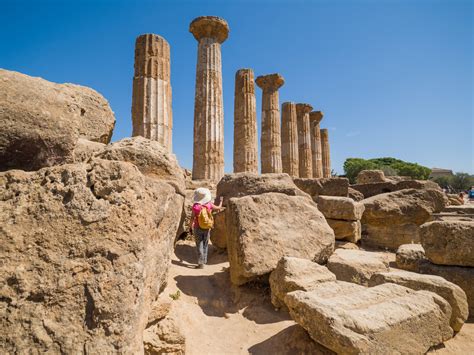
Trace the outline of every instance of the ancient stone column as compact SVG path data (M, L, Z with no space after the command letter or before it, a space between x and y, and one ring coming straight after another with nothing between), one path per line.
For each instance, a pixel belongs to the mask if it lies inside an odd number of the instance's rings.
M282 122L281 129L282 151L282 171L294 177L299 177L299 163L298 140L297 118L296 109L296 104L292 102L286 102L282 104Z
M281 147L280 112L279 105L279 96L278 89L284 84L284 80L282 76L278 74L268 74L270 75L260 76L256 79L256 83L262 90L262 109L261 152L261 173L282 173Z
M326 129L322 129L320 130L321 140L322 155L323 177L327 178L331 177L331 169L330 154L330 150L328 136L328 130Z
M298 137L299 159L299 176L302 178L311 178L313 174L312 169L311 137L310 132L309 112L312 110L312 106L304 103L296 104L297 117Z
M321 145L320 126L320 122L323 117L323 112L319 111L310 112L310 122L311 138L312 158L313 178L323 178L322 158Z
M256 109L256 104L254 78L254 72L250 69L241 69L236 72L235 81L234 114L234 153L233 157L234 173L241 172L249 172L258 173L258 151Z
M224 124L222 82L221 45L227 38L229 30L227 22L220 18L211 16L197 17L191 22L189 30L198 42L198 50L196 76L194 116L194 140L192 177L194 180L207 179L217 181L224 175Z
M171 153L172 148L172 96L170 80L170 48L168 42L163 38L154 34L142 34L136 40L132 103L132 112L133 136L142 136L149 139L157 141Z

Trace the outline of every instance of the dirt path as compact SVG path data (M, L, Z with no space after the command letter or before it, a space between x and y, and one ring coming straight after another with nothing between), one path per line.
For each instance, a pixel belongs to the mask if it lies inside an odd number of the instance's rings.
M226 253L217 251L212 245L209 250L209 264L203 269L195 269L195 247L191 241L180 241L175 250L165 295L174 294L179 290L181 295L173 304L173 313L186 339L186 354L196 355L213 354L325 354L329 352L310 340L305 331L292 320L288 313L274 310L270 302L269 289L263 288L233 287L230 282L228 270L229 265ZM435 351L444 354L467 354L474 353L474 322L466 325L458 335Z

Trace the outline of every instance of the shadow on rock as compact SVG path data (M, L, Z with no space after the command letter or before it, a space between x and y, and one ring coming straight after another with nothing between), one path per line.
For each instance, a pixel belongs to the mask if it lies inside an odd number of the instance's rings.
M264 355L268 354L279 355L306 354L323 355L331 355L336 353L313 341L302 327L296 324L283 330L264 341L253 346L248 349L248 353L256 355Z
M188 267L188 265L184 264L183 261L195 265L197 262L197 251L193 241L192 240L193 245L189 244L180 243L176 244L175 249L175 254L181 263L174 263L177 265ZM214 265L222 263L227 261L227 255L225 251L220 250L213 246L209 244L208 255L208 265Z
M239 287L231 285L229 273L227 269L223 269L221 272L217 272L211 275L179 275L175 277L178 288L187 295L196 297L199 305L207 316L225 317L233 313L241 312L244 317L259 324L265 324L278 322L290 319L288 313L275 311L271 305L267 287L262 292L262 289L254 289L244 286Z

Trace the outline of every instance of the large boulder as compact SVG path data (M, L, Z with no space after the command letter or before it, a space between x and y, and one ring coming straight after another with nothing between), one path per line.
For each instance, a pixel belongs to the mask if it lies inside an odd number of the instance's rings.
M290 314L295 321L308 331L311 337L317 342L339 354L378 354L425 353L430 347L440 344L452 337L453 332L449 325L451 314L451 308L448 302L436 294L425 291L415 291L405 287L394 284L385 284L370 288L360 286L355 290L335 290L333 282L322 283L313 291L296 291L288 293L285 298L285 302L290 310Z
M0 222L2 233L2 251L3 265L0 276L2 283L0 294L2 305L0 338L4 340L4 350L8 353L117 353L143 353L143 335L151 305L165 285L177 226L184 200L166 183L146 177L131 163L93 159L87 164L67 164L31 172L13 170L0 174Z
M351 185L351 188L363 194L366 199L373 196L390 192L393 192L405 189L416 189L420 190L427 189L434 189L441 190L438 184L432 181L426 180L392 180L393 176L391 179L384 182L380 182L366 183Z
M434 264L426 260L421 260L418 268L420 273L425 274L437 275L457 285L465 292L469 308L469 313L471 317L474 316L474 268L470 267L448 266Z
M353 221L360 220L365 208L363 204L359 202L356 202L352 199L348 197L328 196L319 196L317 200L318 208L323 214L326 218Z
M435 189L418 190L412 189L398 191L379 195L360 201L365 207L361 222L363 229L362 236L362 240L366 245L396 250L401 244L417 243L420 241L419 234L419 226L428 221L433 213L441 211L447 203L447 199L445 195L442 191Z
M348 190L348 197L352 198L353 200L358 202L363 200L365 198L363 194L360 192L356 190L351 187L349 187Z
M224 198L223 202L225 207L231 197L241 197L249 195L257 195L265 193L273 192L285 194L291 196L302 196L310 198L307 194L300 190L294 183L291 177L287 174L277 174L273 173L265 174L245 173L226 174L218 183L216 192L217 196Z
M106 146L105 144L99 142L95 142L87 140L88 139L79 138L76 143L73 153L73 161L76 163L87 162L93 157L100 152L103 151Z
M146 176L156 179L162 180L167 182L175 188L176 192L184 196L185 194L185 176L182 168L180 167L174 154L170 154L165 148L161 146L159 142L147 139L140 136L130 138L126 138L108 145L100 152L96 156L102 159L124 161L132 163L137 166L140 171Z
M224 209L214 214L214 227L211 231L210 235L210 239L213 245L220 249L227 249L227 238L225 214L225 209Z
M361 225L360 221L350 221L331 219L328 218L327 221L330 227L334 230L336 240L346 240L356 244L361 238Z
M271 300L273 305L278 308L284 307L284 298L287 293L298 290L302 290L306 291L311 290L317 287L319 283L323 282L336 281L336 276L325 267L310 260L292 257L283 257L278 263L277 267L271 274L269 279L271 288Z
M450 324L454 331L459 332L468 316L468 305L465 292L458 286L438 276L428 275L424 275L412 272L400 270L394 270L389 272L377 273L372 276L369 282L370 287L386 283L394 283L415 290L424 290L433 292L444 298L451 306L452 312Z
M474 267L474 220L472 221L437 221L429 222L421 226L420 233L420 238L427 257L432 263L443 265L466 266Z
M326 267L333 273L335 274L337 279L343 281L356 283L362 285L367 285L372 275L376 273L389 271L389 259L381 253L364 251L362 250L336 249L329 259Z
M357 184L367 184L371 183L384 182L388 181L385 177L384 171L380 170L363 170L358 173L356 180Z
M419 268L420 261L425 259L425 252L421 244L403 244L397 249L396 254L396 264L398 268L409 271L418 272Z
M297 187L303 191L307 193L314 198L320 195L348 197L349 181L347 178L331 177L333 178L294 178L293 180Z
M335 237L333 232L314 202L310 198L299 196L290 196L280 193L266 193L259 195L246 196L241 198L233 198L228 201L226 213L227 241L231 280L235 285L241 285L251 280L264 278L275 269L279 260L284 256L290 256L308 259L320 263L325 262L334 250Z
M86 87L70 84L56 84L40 78L35 78L19 73L0 69L0 136L0 171L12 169L35 170L45 167L73 161L73 153L78 138L83 138L94 142L109 143L115 123L115 117L106 99L96 91Z

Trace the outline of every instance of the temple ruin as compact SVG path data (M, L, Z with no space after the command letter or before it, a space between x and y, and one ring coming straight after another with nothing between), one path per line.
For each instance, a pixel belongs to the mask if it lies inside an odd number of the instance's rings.
M282 171L293 177L299 177L299 162L298 139L296 104L293 102L286 102L282 104L282 119L281 130L282 152Z
M281 144L281 137L279 99L278 89L284 84L284 78L278 73L260 76L256 79L256 84L263 90L262 99L262 109L261 154L261 173L282 173Z
M327 178L331 177L331 171L330 150L328 134L328 130L326 129L322 129L320 130L321 140L322 160L323 174L323 178Z
M299 176L303 178L313 178L312 163L311 140L310 131L309 113L312 109L311 105L304 103L300 103L296 105L297 118L298 136L299 160Z
M323 117L323 112L319 111L312 111L309 115L310 122L312 158L313 178L322 178L323 176L322 160L321 143L320 126L320 122Z
M135 58L133 84L132 109L132 114L133 136L142 136L149 139L157 141L171 153L172 147L172 94L170 80L170 47L167 41L163 38L154 34L144 34L137 37L135 47Z
M234 114L234 134L233 159L234 173L241 172L249 172L258 173L258 146L257 127L256 104L254 78L254 74L252 69L241 69L236 72L235 79Z
M194 36L198 43L195 95L194 120L194 137L192 178L196 180L207 179L217 181L224 175L224 121L222 83L221 44L228 38L229 27L226 21L218 17L210 16L203 16L195 19L191 22L189 30Z

